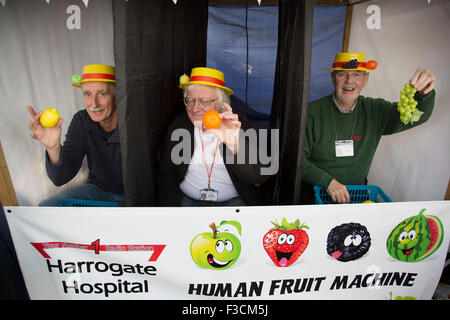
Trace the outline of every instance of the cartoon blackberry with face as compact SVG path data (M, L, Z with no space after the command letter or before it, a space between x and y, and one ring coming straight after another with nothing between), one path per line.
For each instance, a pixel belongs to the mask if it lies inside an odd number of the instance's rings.
M340 261L345 262L358 259L368 252L371 242L370 235L365 226L358 223L346 223L332 229L328 235L327 242L327 253L332 257Z

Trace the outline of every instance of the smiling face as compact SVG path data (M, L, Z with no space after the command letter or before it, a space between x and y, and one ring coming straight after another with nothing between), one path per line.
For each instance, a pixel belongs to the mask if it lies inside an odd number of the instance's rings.
M339 261L345 262L358 259L368 252L371 244L371 240L370 235L366 227L358 223L346 223L332 229L328 235L327 240L327 253L333 258Z
M428 250L431 240L431 235L429 223L426 217L421 212L418 216L414 216L406 219L394 228L388 238L387 245L388 253L394 258L406 262L414 262L419 260Z
M297 260L307 248L309 241L309 235L303 230L304 228L309 229L309 227L304 224L300 225L299 218L293 223L289 223L284 217L280 226L276 221L271 223L276 227L269 230L263 237L263 246L269 257L277 267L288 267L297 261Z
M117 111L115 97L115 88L113 84L106 82L95 81L91 82L86 82L81 85L85 107L89 115L94 122L98 122L105 131L109 131L115 128L117 123Z
M362 71L343 71L333 71L331 74L332 81L335 88L335 98L338 103L345 109L349 109L353 106L361 91L367 83L369 78L368 72Z
M192 240L190 248L191 256L194 262L199 266L203 268L207 268L219 270L227 269L236 262L240 255L241 249L240 241L233 235L227 232L217 233L217 237L215 239L213 233L202 233L198 235Z
M300 242L296 236L298 230L293 230L287 231L277 230L276 235L277 240L274 245L274 249L276 254L279 265L283 267L288 266L296 260L291 260L293 254L298 250Z

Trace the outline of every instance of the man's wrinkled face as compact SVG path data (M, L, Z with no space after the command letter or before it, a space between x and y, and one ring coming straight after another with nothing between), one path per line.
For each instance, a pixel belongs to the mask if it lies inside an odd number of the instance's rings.
M86 82L81 85L85 107L92 120L95 122L101 122L107 120L111 116L114 111L116 107L115 96L115 88L113 84L106 82L94 81L92 82Z
M194 88L190 89L186 96L185 101L187 115L193 124L200 121L201 123L204 113L210 110L215 110L219 111L219 106L218 102L217 89L211 86L198 85Z
M360 94L361 91L367 83L369 77L368 72L357 70L355 71L333 71L331 74L332 81L335 88L335 97L338 103L345 107L350 107L353 105Z

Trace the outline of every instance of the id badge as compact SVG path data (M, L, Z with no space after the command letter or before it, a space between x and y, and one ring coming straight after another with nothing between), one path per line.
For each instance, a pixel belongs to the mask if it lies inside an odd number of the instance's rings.
M200 190L200 200L205 201L217 201L218 199L218 191L215 191L217 190L206 188L208 189L204 189Z
M336 141L335 142L335 147L336 157L349 157L354 156L353 140L338 140Z

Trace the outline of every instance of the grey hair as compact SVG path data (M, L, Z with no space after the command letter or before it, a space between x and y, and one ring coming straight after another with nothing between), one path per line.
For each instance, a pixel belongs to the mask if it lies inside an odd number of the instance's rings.
M115 97L116 93L116 87L115 83L111 82L106 82L108 86L108 90L110 90L113 96L114 95ZM83 83L82 84L81 82L80 87L83 91Z
M225 106L224 108L223 103L225 103L230 104L230 100L229 95L227 95L224 89L217 87L215 87L217 95L217 99L220 110L220 112L224 112L225 110ZM189 92L194 89L199 87L206 86L201 84L194 84L196 83L188 85L184 88L183 93L183 98L186 98Z

